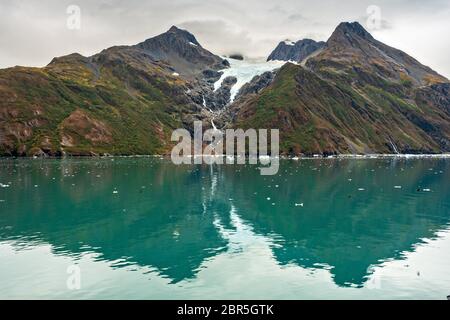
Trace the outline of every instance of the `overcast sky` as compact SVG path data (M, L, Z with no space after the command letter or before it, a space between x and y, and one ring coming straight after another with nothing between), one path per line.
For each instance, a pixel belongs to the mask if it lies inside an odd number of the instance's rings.
M135 44L169 29L171 25L176 25L194 33L202 46L218 54L241 53L250 57L267 57L279 41L286 39L296 40L307 37L317 40L326 40L340 21L359 21L367 28L367 9L371 4L381 8L381 24L378 30L369 30L377 39L406 52L445 76L450 77L450 36L450 0L324 0L305 1L301 0L96 0L0 0L0 68L17 65L34 66L43 66L49 63L53 57L78 52L84 55L91 55L113 45ZM81 10L81 29L71 31L67 26L67 9L69 5L77 5Z

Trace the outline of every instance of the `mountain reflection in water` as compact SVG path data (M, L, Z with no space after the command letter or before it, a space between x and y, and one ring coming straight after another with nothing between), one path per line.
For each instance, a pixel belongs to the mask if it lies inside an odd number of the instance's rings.
M111 270L126 269L131 272L144 268L168 281L168 286L195 282L201 272L220 262L223 267L241 269L243 274L251 271L263 283L283 276L278 273L295 266L314 272L323 270L329 273L334 284L343 288L364 288L374 269L388 261L401 261L407 252L414 252L418 245L436 238L436 234L450 228L450 159L324 159L293 161L282 161L278 176L260 176L256 166L175 166L168 161L157 158L117 158L112 159L20 160L1 160L0 182L6 187L0 189L0 245L10 245L19 253L43 245L50 245L52 256L71 257L75 262L88 253L95 255L94 261L108 262ZM255 266L251 259L270 259L276 263L269 268L262 264ZM207 299L208 283L203 280L201 289L193 285L189 290L204 290ZM220 275L228 271L214 268L217 277L226 282ZM299 298L290 294L286 287L286 298ZM6 274L1 273L0 290ZM450 284L450 275L443 283Z

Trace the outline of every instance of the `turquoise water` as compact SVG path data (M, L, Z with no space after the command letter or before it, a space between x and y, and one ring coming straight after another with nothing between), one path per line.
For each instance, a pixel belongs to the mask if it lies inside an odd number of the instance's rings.
M282 160L278 176L260 176L258 168L253 166L175 166L167 160L156 158L116 158L108 159L20 160L0 160L0 298L127 299L445 299L450 292L450 159L350 159ZM75 290L66 284L69 278L68 268L73 265L79 267L80 288Z

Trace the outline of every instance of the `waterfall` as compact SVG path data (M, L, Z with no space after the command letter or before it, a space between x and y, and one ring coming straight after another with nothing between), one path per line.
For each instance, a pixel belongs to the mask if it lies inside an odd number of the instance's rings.
M214 131L217 131L218 130L214 122L214 120L211 120L212 128L213 126Z
M392 148L396 154L400 154L398 151L397 147L395 145L390 137L389 138L389 142Z

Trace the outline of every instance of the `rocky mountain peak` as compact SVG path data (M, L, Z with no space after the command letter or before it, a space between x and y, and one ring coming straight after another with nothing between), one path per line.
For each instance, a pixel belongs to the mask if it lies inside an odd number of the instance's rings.
M168 31L145 41L135 46L138 50L142 51L156 61L161 61L170 65L175 73L190 77L207 69L219 70L227 66L224 60L210 52L202 47L193 34L176 26L172 26Z
M366 31L362 25L358 22L342 22L337 26L336 31L343 31L349 33L357 34L359 36L367 38L372 38L372 37L369 32Z
M344 45L348 44L353 45L356 41L361 40L369 41L370 42L374 41L374 39L370 33L364 29L364 28L360 23L356 22L341 22L337 27L327 42L329 46L336 44Z
M273 52L268 57L267 61L275 60L286 61L291 61L300 62L308 56L314 52L320 49L325 46L325 42L317 42L313 40L309 39L303 39L296 42L291 41L287 40L280 42Z
M176 26L173 26L164 34L161 35L171 36L175 35L175 36L180 38L180 39L188 41L190 43L200 46L200 45L195 36L186 30L181 29Z
M411 84L414 86L420 86L434 83L447 82L448 80L402 51L389 46L377 40L357 22L344 22L339 24L331 36L328 40L324 49L318 56L308 61L308 65L311 69L319 65L322 67L326 66L343 70L364 70L370 77L375 76L391 81Z

